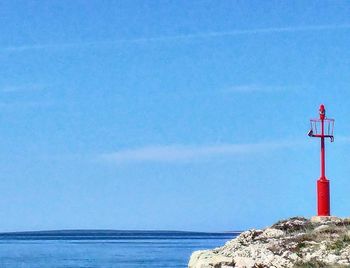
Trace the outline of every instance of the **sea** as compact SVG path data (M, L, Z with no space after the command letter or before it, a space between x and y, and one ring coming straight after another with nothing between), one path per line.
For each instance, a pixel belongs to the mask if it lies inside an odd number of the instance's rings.
M120 267L135 268L146 267L150 268L157 267L187 267L190 256L193 251L203 249L209 249L221 246L227 241L240 234L236 232L214 233L192 232L164 231L136 231L76 230L52 231L4 233L0 233L0 268L73 268L77 267L86 268L105 268Z

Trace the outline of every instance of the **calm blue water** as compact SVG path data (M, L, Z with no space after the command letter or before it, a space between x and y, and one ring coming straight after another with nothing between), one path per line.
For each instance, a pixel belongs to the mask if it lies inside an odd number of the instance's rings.
M0 268L16 268L20 267L31 268L64 268L82 267L86 268L111 267L186 267L191 254L194 250L211 248L223 245L227 241L233 238L237 234L219 233L206 233L150 231L53 231L49 232L34 232L22 233L0 234Z

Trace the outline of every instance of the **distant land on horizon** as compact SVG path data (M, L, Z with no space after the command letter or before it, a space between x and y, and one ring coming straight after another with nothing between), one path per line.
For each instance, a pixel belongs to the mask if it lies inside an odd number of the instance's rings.
M71 239L78 240L85 240L108 239L114 240L127 239L184 239L188 238L193 239L201 239L205 238L208 239L220 237L231 237L232 235L236 235L240 233L240 231L212 232L181 231L157 230L114 230L92 229L88 230L80 229L72 230L54 230L32 231L25 231L3 232L0 233L0 240L3 239L46 240L53 240L57 239L67 240Z

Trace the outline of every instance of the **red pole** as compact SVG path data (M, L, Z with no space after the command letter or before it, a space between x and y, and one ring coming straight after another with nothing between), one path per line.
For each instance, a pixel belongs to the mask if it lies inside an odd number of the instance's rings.
M324 117L322 118L320 114L321 124L321 160L321 179L325 179L325 149L324 132Z
M325 174L325 155L324 128L325 110L324 105L321 105L320 108L321 131L321 164L320 162L321 168L321 176L317 182L317 186L318 208L318 216L330 216L330 201L329 180L328 181L326 177Z

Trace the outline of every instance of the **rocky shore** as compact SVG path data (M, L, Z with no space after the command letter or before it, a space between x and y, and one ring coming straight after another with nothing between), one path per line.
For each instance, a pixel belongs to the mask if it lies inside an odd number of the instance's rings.
M246 268L312 267L350 267L350 218L324 217L315 217L308 219L301 217L296 217L281 221L263 230L257 230L253 229L244 232L234 239L227 242L224 246L210 250L195 251L190 258L188 268L227 268L231 267Z

